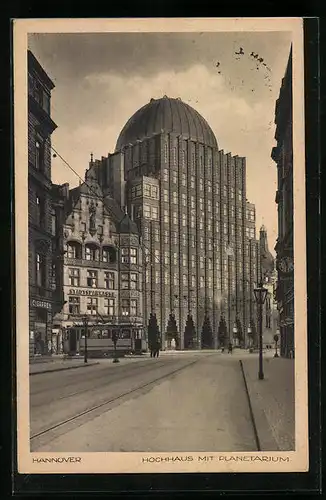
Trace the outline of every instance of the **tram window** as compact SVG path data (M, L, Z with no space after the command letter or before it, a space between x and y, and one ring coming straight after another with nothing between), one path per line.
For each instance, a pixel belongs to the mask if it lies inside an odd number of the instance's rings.
M122 329L121 334L121 338L128 339L126 338L130 338L130 330L128 329Z

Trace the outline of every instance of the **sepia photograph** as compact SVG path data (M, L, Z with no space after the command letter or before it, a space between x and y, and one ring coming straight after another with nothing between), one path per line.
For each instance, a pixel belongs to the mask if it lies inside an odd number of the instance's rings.
M21 472L241 472L306 471L308 466L306 280L305 247L305 188L303 90L303 40L302 19L185 19L17 20L14 29L17 364L18 461Z

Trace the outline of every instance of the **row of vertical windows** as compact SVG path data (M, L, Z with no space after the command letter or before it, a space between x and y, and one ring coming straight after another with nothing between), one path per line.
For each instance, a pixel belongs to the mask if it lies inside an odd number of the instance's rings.
M137 289L137 281L138 281L136 273L121 273L121 285L123 289ZM81 286L80 269L76 268L69 268L68 273L69 285L72 286L77 287ZM94 270L87 270L87 274L86 281L88 287L97 288L98 286L98 271ZM115 281L115 274L112 272L104 272L104 285L106 289L115 289L116 284ZM40 265L38 262L38 266Z
M114 316L115 312L115 299L109 298L100 299L92 297L87 297L87 301L86 305L87 309L87 313L91 315L97 315L98 312L99 300L103 300L104 310L104 314L110 316ZM121 299L121 312L122 316L137 316L137 300L133 299ZM69 309L69 314L75 315L80 314L80 297L69 296L69 301L68 305Z

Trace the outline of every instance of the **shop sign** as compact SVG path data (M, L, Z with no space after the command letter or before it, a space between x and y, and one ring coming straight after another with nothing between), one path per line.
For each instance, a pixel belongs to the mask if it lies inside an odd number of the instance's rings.
M35 307L40 308L51 310L52 308L51 303L44 301L33 299L31 301L31 306Z
M70 289L69 291L69 295L73 295L92 296L98 296L111 297L115 297L115 293L102 290L94 290L74 289Z

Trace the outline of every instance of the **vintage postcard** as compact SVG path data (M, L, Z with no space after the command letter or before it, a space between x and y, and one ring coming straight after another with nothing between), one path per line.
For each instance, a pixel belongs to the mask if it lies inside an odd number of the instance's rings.
M308 470L308 418L307 353L303 22L301 18L157 19L22 19L14 21L14 84L17 371L17 429L18 473L300 472Z

